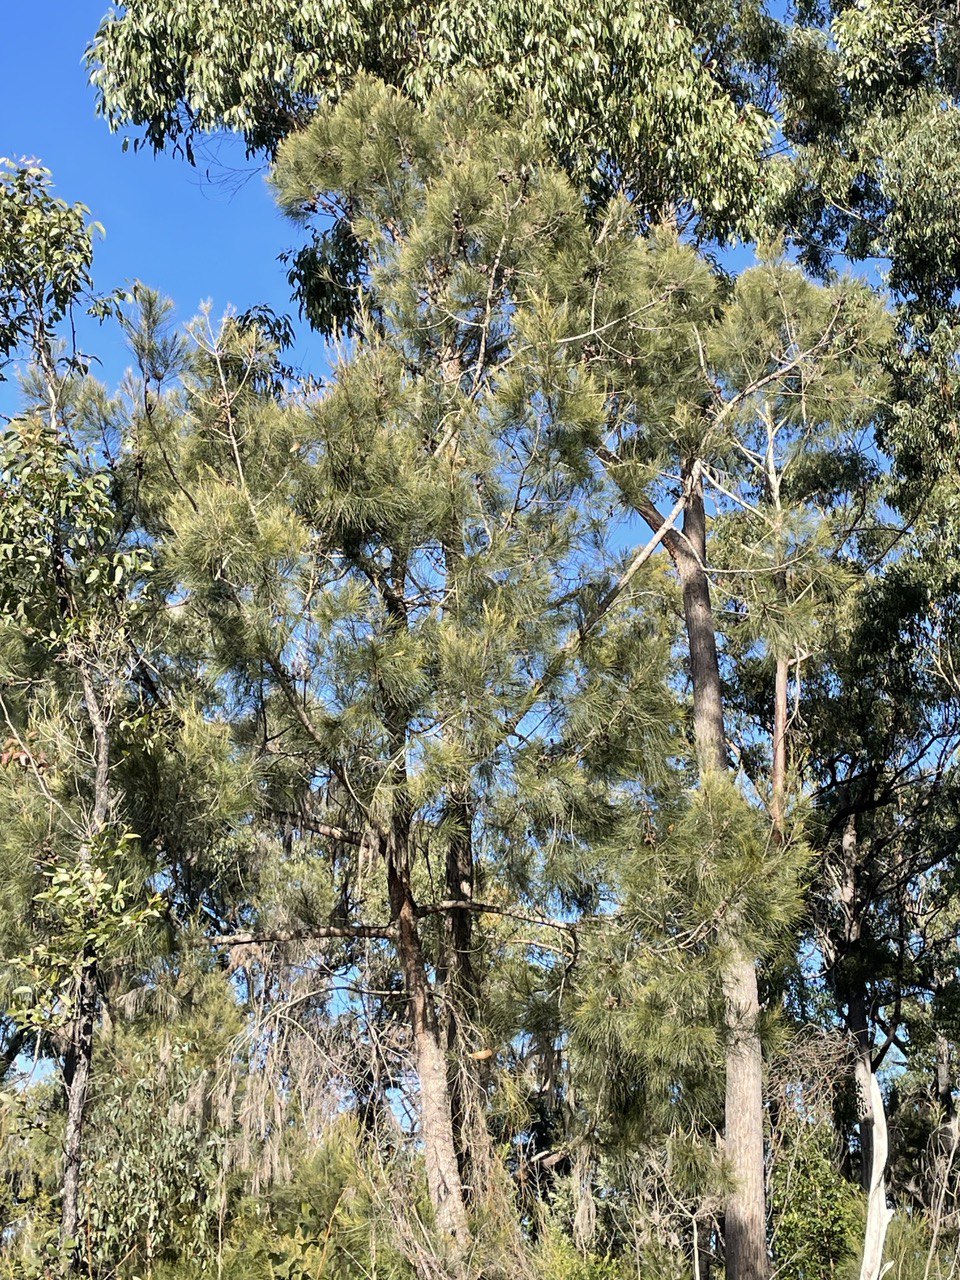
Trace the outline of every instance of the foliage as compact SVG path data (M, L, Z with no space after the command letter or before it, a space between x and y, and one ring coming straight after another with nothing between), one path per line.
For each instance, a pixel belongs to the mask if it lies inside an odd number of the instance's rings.
M289 4L284 0L253 11L242 5L141 3L103 21L89 56L103 111L114 128L132 124L153 147L182 144L190 155L197 135L224 127L242 133L249 149L274 153L279 143L322 103L336 102L360 72L374 73L422 105L433 90L464 69L487 73L481 95L493 109L509 114L531 97L544 117L546 135L554 155L569 167L576 180L606 194L621 185L633 191L641 207L655 215L671 201L693 202L711 227L724 229L749 213L751 186L769 128L763 116L724 79L721 62L704 62L701 52L711 37L729 41L733 30L762 29L758 15L709 14L708 35L690 14L677 15L659 0L594 4L588 11L560 3L518 4L327 3Z
M63 1026L75 1016L74 999L83 956L94 950L99 957L123 952L141 936L146 922L158 918L159 897L139 905L131 893L131 882L121 879L111 882L109 871L119 858L114 839L100 839L89 863L52 869L44 874L50 886L33 895L41 937L52 940L38 942L25 957L15 959L15 967L22 968L29 985L14 990L13 996L31 996L31 1003L23 1008L11 1007L10 1016L20 1023L36 1026ZM119 839L119 846L134 837L127 832Z
M958 651L954 152L956 36L947 10L876 0L773 19L760 4L337 4L136 1L104 19L89 56L104 115L159 149L226 127L269 158L276 199L309 239L286 263L310 321L328 337L321 378L287 367L293 326L264 308L175 326L170 305L138 283L121 302L90 303L92 231L83 208L56 200L39 166L9 166L0 180L0 356L21 374L22 405L0 440L0 1028L3 1038L0 1264L10 1276L187 1277L593 1280L742 1273L732 1222L740 1184L736 1075L754 1054L758 1269L801 1280L851 1273L871 1222L856 1187L887 1135L888 1261L927 1280L957 1251ZM102 387L63 339L79 304L116 324L133 362L119 389ZM702 241L762 227L769 235L749 266L702 252ZM884 255L894 297L830 264ZM881 1102L853 1087L882 1073Z
M843 1273L845 1261L856 1254L862 1227L862 1215L856 1192L838 1173L835 1164L834 1137L823 1125L802 1117L794 1121L792 1140L774 1167L772 1190L772 1208L776 1224L775 1242L780 1274L793 1280L805 1280Z
M98 224L87 224L88 209L80 204L69 205L51 194L49 172L34 164L19 164L0 157L0 347L0 377L9 358L24 341L35 341L37 324L50 328L67 316L78 296L90 288L93 236Z

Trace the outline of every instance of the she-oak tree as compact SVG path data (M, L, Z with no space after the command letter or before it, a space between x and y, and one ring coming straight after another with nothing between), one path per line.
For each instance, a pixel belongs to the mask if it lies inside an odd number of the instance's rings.
M877 370L890 341L884 310L858 286L816 287L776 260L730 286L669 237L637 240L650 208L606 205L602 182L560 154L568 171L591 187L592 221L530 135L471 136L470 108L443 107L452 119L405 114L402 101L365 85L338 108L347 146L324 119L282 148L277 180L286 203L311 214L328 199L343 237L330 257L324 235L298 265L302 292L322 320L332 290L350 336L329 387L294 392L250 319L192 332L192 355L169 353L170 391L144 355L158 333L134 332L140 379L124 408L124 461L136 477L133 519L158 566L143 598L165 621L146 668L162 675L145 697L186 722L189 697L206 699L205 721L227 725L249 786L229 819L295 869L298 850L316 850L311 879L281 901L207 881L188 842L176 851L132 770L146 751L125 745L111 800L166 859L160 885L176 931L185 911L222 913L214 953L296 937L347 976L371 961L403 972L408 1027L419 1069L424 1151L436 1219L463 1266L466 1210L477 1208L476 1117L491 1107L490 1056L509 1058L526 1028L497 1009L497 977L517 965L553 975L558 1035L598 1040L626 1021L616 1004L590 1012L591 981L573 984L566 941L604 927L627 939L632 924L615 904L624 880L646 901L638 954L656 938L705 963L716 992L726 992L728 1202L725 1259L728 1275L763 1275L768 1267L763 1189L758 957L773 962L795 908L805 850L792 804L808 770L803 710L825 637L844 632L861 572L868 578L886 554L869 433L888 388ZM714 82L736 98L748 85L730 70L750 41L734 27L715 45ZM678 657L688 649L694 701L689 727L677 722ZM298 110L278 122L271 148L326 95L305 83ZM653 168L651 186L675 215L678 187ZM712 766L733 758L750 803ZM660 545L681 578L678 598L658 567ZM651 1067L642 1052L611 1066L641 1075ZM928 835L906 825L896 857ZM673 1098L696 1096L678 1063ZM692 754L705 766L700 788L687 788ZM641 963L638 982L655 1004L654 975ZM510 919L536 938L504 940ZM621 139L601 177L620 173ZM901 958L892 1037L907 976ZM336 253L350 256L347 299ZM574 85L559 42L560 82ZM511 215L489 193L520 199ZM581 882L589 859L598 869L592 889ZM683 963L680 992L697 985ZM516 580L532 560L540 578ZM390 125L369 136L369 115Z

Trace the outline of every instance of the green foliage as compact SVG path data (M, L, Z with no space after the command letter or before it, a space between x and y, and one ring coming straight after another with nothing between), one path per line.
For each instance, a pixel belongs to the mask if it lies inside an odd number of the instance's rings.
M99 618L114 620L133 583L150 567L146 551L122 545L116 502L115 476L72 448L59 432L36 417L15 423L0 439L0 564L0 615L17 626L21 635L57 650L82 640Z
M175 1261L177 1269L215 1265L216 1242L228 1207L224 1146L232 1117L213 1096L209 1048L156 1031L135 1044L129 1039L108 1047L109 1074L104 1070L91 1120L94 1135L86 1177L87 1215L95 1267L105 1272L120 1263L122 1275L130 1275Z
M555 1223L549 1223L537 1247L535 1265L537 1275L555 1277L559 1280L622 1280L631 1273L631 1266L625 1259L603 1256L576 1248L568 1236L557 1229Z
M787 1140L774 1166L771 1193L771 1205L774 1222L774 1239L778 1273L788 1280L820 1280L824 1277L845 1274L847 1260L856 1256L863 1227L862 1207L856 1190L842 1178L836 1167L835 1137L822 1122L801 1113L792 1119Z
M90 289L93 233L100 227L87 223L88 208L80 204L69 205L51 194L50 172L34 164L16 164L0 156L0 373L21 344L45 340L52 328L67 315L79 296Z
M20 1078L3 1103L2 1255L10 1275L69 1268L77 1250L97 1277L444 1277L459 1269L441 1229L431 1145L440 1114L471 1198L462 1274L601 1280L690 1275L696 1250L716 1251L730 1172L719 1142L731 1024L724 991L732 954L755 962L765 1003L756 1031L770 1060L790 1019L853 1032L860 1053L898 1051L889 1192L900 1213L891 1253L907 1275L956 1245L949 1217L927 1226L957 1181L943 1155L956 1047L956 682L954 208L954 119L941 14L881 0L815 16L788 41L758 5L628 4L211 4L139 0L105 19L91 56L105 114L162 147L226 126L271 157L278 201L313 237L290 267L311 320L338 338L323 383L298 380L282 361L290 327L263 309L173 329L169 305L138 284L118 317L135 365L115 398L58 353L55 330L89 289L89 228L29 165L0 182L0 354L24 356L24 408L0 443L0 702L9 734L0 753L0 984L11 1074L27 1048L67 1085ZM846 1058L830 1054L829 1106L807 1107L810 1072L797 1060L769 1108L773 1245L781 1275L806 1280L849 1270L862 1231ZM702 487L709 582L732 769L699 771L680 605ZM824 269L831 249L888 254L907 320L865 283L831 275L819 284L775 248L733 278L683 239L755 225L757 212L808 237L807 260ZM84 1015L95 1024L91 1089L83 1104L82 1238L57 1243L59 1161ZM787 664L789 768L774 786L774 678ZM781 75L783 136L796 151L768 167L771 66Z
M11 1005L9 1015L25 1026L48 1028L65 1026L76 1015L75 1000L81 971L91 953L106 960L122 957L137 944L149 922L159 918L161 899L156 894L143 900L142 886L116 875L116 866L124 856L124 846L136 841L133 833L102 832L81 862L66 866L54 866L43 873L48 886L32 895L40 939L25 955L14 958L14 966L28 982L13 991L14 1000L28 998L24 1006Z
M268 6L148 3L142 1L104 20L89 55L103 111L114 128L132 124L155 147L183 145L190 156L196 135L223 127L242 133L250 150L274 151L283 138L321 105L337 101L361 71L381 76L421 107L435 88L467 69L486 73L481 96L501 114L521 109L531 97L542 114L552 152L580 183L605 194L622 185L645 211L655 216L670 202L693 202L709 227L723 231L749 214L760 152L767 142L769 126L762 112L743 99L744 84L727 82L721 61L704 61L701 51L714 40L732 45L765 27L755 6L694 8L680 16L659 0L593 4L588 11L560 3L426 4L402 0L384 5L276 1Z

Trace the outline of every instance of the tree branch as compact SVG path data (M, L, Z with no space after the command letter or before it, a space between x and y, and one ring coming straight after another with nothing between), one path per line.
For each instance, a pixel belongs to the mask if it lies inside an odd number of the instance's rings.
M359 846L363 838L360 832L343 828L328 824L303 813L292 811L275 813L271 815L277 820L298 826L309 833L344 843Z
M339 926L320 926L294 930L277 931L260 934L251 933L213 936L207 939L210 945L229 948L244 946L274 943L282 944L299 941L345 939L384 939L393 941L397 940L397 930L390 924L378 925L356 924Z

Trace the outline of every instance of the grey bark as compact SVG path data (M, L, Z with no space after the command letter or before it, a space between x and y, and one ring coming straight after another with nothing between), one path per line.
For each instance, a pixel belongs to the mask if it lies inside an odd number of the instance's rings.
M403 710L386 697L387 718L390 730L391 778L394 799L390 827L378 834L386 866L392 921L397 931L397 950L406 991L413 1049L420 1088L421 1137L428 1187L437 1229L445 1239L457 1270L468 1245L469 1233L466 1203L458 1158L447 1062L434 991L429 977L418 925L419 914L412 887L411 812L406 768L407 726ZM399 629L407 627L406 608L402 593L402 569L398 566L392 587L383 598L394 625Z
M869 1025L866 993L858 977L846 995L848 1027L855 1041L856 1057L854 1067L861 1155L861 1184L867 1197L867 1213L859 1280L878 1280L884 1274L883 1255L886 1233L893 1212L887 1206L885 1177L888 1155L888 1136L884 1102L873 1064L873 1048ZM855 815L851 814L846 822L841 842L842 864L838 898L844 916L846 950L855 949L860 941L861 918L857 900L858 835Z
M428 1188L438 1230L449 1242L455 1256L460 1256L468 1243L468 1223L455 1139L446 1061L435 1003L418 931L417 910L410 886L408 844L402 831L392 830L383 837L392 911L398 933L397 947L406 990L413 1048L420 1088L421 1136Z
M64 1142L60 1236L61 1246L67 1250L65 1265L68 1274L78 1269L79 1257L77 1243L79 1221L84 1129L89 1100L93 1061L95 1028L99 1003L97 956L89 946L84 953L75 999L76 1006L70 1032L70 1041L65 1057L63 1074L67 1108ZM87 718L92 732L94 761L93 804L88 823L87 839L79 854L81 865L90 866L92 843L104 831L109 811L110 740L107 718L90 672L81 654L79 672Z
M739 943L736 917L727 920L724 940L729 956L723 977L727 1039L725 1071L725 1124L724 1151L733 1183L725 1201L724 1232L727 1280L767 1280L769 1269L766 1233L762 1056L758 1027L760 1009L755 960ZM701 474L694 462L683 467L687 495L681 535L670 533L663 540L675 563L681 581L693 696L694 735L701 775L729 769L717 642L706 563L706 518ZM658 514L641 509L653 529L663 527Z

